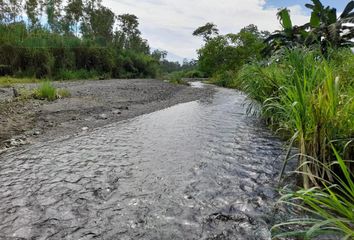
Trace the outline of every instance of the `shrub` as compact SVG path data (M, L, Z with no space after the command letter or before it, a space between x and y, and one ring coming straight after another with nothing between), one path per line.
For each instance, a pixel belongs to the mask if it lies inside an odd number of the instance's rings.
M235 88L239 87L238 86L236 83L236 78L237 76L235 72L230 70L231 71L224 71L213 75L213 76L209 82L213 84L215 84L222 87Z
M57 89L53 86L51 82L47 81L46 82L42 82L40 86L35 92L35 97L39 99L45 99L51 101L57 99Z
M55 74L54 79L57 80L72 80L91 79L97 79L100 74L96 71L92 70L91 71L84 69L77 70L73 70L61 69L60 71Z

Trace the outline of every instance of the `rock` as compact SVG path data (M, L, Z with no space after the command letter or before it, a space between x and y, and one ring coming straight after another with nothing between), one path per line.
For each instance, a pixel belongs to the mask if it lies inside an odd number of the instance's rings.
M40 135L40 131L35 131L34 130L33 135L37 136Z
M121 113L121 111L119 110L113 110L112 113L115 114L120 115Z
M100 114L99 117L99 119L104 119L102 120L108 119L108 118L107 114Z
M22 146L20 145L25 145L27 142L25 138L23 139L25 140L21 139L16 139L15 138L5 141L4 142L6 146L10 147L10 146L15 147Z
M82 131L86 131L90 128L86 127L82 127L81 129Z
M118 108L118 109L123 110L129 110L129 107L127 106L121 106L119 107Z
M14 98L16 98L20 96L20 95L16 88L13 87L12 89L13 91Z

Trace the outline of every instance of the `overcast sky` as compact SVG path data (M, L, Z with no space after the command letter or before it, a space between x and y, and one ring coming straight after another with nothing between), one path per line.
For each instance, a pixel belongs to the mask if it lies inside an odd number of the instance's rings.
M311 1L301 0L103 0L103 4L111 9L117 14L128 13L135 14L139 18L141 30L144 38L148 40L151 47L168 51L170 60L179 60L183 58L196 58L196 51L202 44L202 40L192 36L192 32L198 27L203 25L207 22L212 22L216 24L222 33L238 32L241 28L250 24L255 24L262 30L267 30L272 31L281 27L276 17L277 8L282 7L287 7L291 10L291 14L294 24L301 24L308 20L308 11L303 7L305 3ZM348 0L323 0L322 3L336 7L341 12Z

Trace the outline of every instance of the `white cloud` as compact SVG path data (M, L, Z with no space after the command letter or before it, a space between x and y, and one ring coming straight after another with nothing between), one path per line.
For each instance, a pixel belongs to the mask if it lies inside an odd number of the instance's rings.
M265 0L179 0L175 1L167 0L103 0L104 5L111 8L116 14L129 13L137 15L140 20L140 28L143 34L153 48L159 48L183 57L192 58L196 58L196 51L202 44L202 40L192 36L193 30L207 22L212 22L216 24L222 33L237 32L243 27L252 24L256 24L260 29L272 31L280 27L276 15L277 9L270 7L265 8ZM294 24L303 24L307 19L300 6L290 7Z

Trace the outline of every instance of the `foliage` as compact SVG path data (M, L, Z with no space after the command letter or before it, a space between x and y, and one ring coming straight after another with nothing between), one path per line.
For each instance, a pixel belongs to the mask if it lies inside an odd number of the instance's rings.
M231 70L227 71L225 71L214 74L214 76L208 82L222 87L233 88L238 88L237 82L235 80L237 76L237 72L235 72Z
M200 71L205 72L207 76L230 70L237 72L238 69L243 65L253 60L261 58L261 50L264 48L262 32L259 32L256 26L252 25L244 28L237 34L220 35L213 38L206 42L202 48L198 50L199 59L198 66Z
M146 40L142 38L138 28L139 24L138 19L135 15L127 14L117 16L108 8L104 6L97 0L70 0L65 2L58 0L39 1L35 0L26 0L22 5L22 1L1 1L0 6L7 10L0 20L0 76L9 75L19 77L65 79L90 78L98 76L119 77L155 77L159 71L159 63L150 52L150 48ZM16 9L25 11L29 20L25 23L19 19L15 13ZM47 23L39 16L43 16ZM15 14L15 17L10 14Z
M0 77L0 86L3 87L9 87L15 84L33 83L38 82L38 79L32 78L17 78L5 76L6 77Z
M332 183L322 178L317 179L324 188L315 187L308 189L303 189L292 193L284 194L279 201L280 203L292 206L303 210L310 216L307 218L293 219L285 223L277 224L272 228L275 239L292 236L303 237L306 239L312 239L321 235L326 236L329 234L335 234L340 236L344 239L354 239L354 181L353 183L354 175L348 167L350 161L345 161L341 158L336 150L333 150L336 160L333 164L340 169L339 173L332 171L333 170L324 164L323 167L330 171L336 183ZM289 231L283 228L289 228L289 225L298 230L293 230Z
M217 36L219 33L219 31L216 25L212 23L206 23L205 25L198 28L193 32L193 36L202 36L204 41L206 42L212 39L214 37L212 36Z
M44 81L46 82L42 82L40 86L35 92L35 98L41 99L45 99L49 101L53 101L53 100L57 99L57 89L48 81Z
M307 189L312 185L318 186L318 180L310 176L321 176L330 180L334 178L331 173L310 159L315 158L325 165L331 164L332 155L330 149L330 144L334 141L336 148L340 150L342 155L348 157L353 157L353 144L346 145L345 141L354 137L354 105L353 76L349 77L346 72L342 72L337 60L327 60L321 57L320 53L306 50L296 49L288 52L281 58L265 67L259 64L245 66L240 72L236 82L241 89L247 93L249 97L262 103L262 114L272 126L277 126L279 132L283 132L297 144L301 154L299 158L302 171L306 173L303 177L304 188ZM353 62L354 55L343 50L333 54L338 54L332 58L344 61ZM352 85L345 84L341 81L342 75L347 77L346 81ZM304 156L313 157L309 159ZM341 59L346 56L346 60Z
M32 95L35 98L43 100L53 101L59 98L71 97L69 96L71 95L70 92L66 89L58 89L49 81L43 81L38 88L34 89L34 91Z
M319 0L312 0L313 4L304 5L312 11L309 22L301 26L293 26L288 9L280 9L277 15L283 29L276 31L266 39L267 46L264 51L264 54L268 55L277 51L283 47L290 48L298 46L319 46L323 54L327 55L327 48L334 48L354 46L354 42L352 40L354 36L354 27L352 23L354 23L354 1L349 2L341 15L337 17L336 9L329 6L325 7L323 5Z

